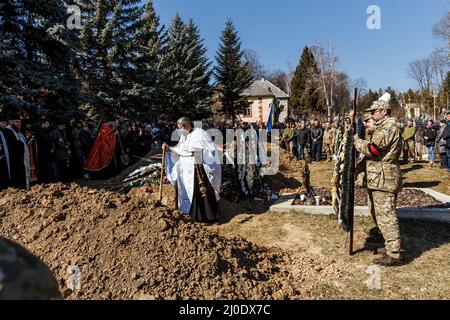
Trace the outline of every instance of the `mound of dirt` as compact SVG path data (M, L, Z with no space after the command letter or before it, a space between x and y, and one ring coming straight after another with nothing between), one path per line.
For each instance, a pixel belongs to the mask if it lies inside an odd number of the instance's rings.
M73 185L54 184L36 186L29 191L9 189L0 193L0 235L20 243L43 260L54 273L63 296L69 299L291 299L301 298L299 285L316 266L315 260L295 261L277 249L264 249L240 238L224 238L201 225L192 223L178 212L156 205L152 199L154 195L142 192L131 195L123 195L101 190L93 190ZM294 262L296 266L296 273L288 272Z

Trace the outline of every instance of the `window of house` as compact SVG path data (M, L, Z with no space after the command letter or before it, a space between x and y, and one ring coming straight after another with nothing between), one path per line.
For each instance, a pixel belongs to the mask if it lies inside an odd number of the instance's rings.
M246 107L244 109L244 117L248 118L252 117L252 103L248 103Z

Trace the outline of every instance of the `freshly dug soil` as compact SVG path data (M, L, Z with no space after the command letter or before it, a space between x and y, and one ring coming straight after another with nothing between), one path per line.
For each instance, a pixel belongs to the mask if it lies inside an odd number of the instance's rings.
M69 299L291 299L301 298L299 284L304 282L311 270L326 268L313 259L295 260L278 249L266 249L255 245L241 238L224 238L201 225L192 223L178 212L158 205L152 200L156 195L134 190L134 194L123 195L101 190L94 190L73 185L54 184L34 186L29 192L9 189L0 193L0 235L20 243L43 260L54 273L63 296ZM73 291L67 287L73 276L69 271L79 268L81 289ZM297 271L293 273L289 272L294 263Z
M399 193L397 203L397 207L448 207L448 204L444 204L431 196L419 190L406 189ZM360 206L367 206L367 189L363 188L357 187L355 191L355 205ZM324 188L314 188L314 190L318 196L322 196L320 197L327 202L323 205L330 205L332 198L330 189ZM304 205L299 199L294 201L294 205Z

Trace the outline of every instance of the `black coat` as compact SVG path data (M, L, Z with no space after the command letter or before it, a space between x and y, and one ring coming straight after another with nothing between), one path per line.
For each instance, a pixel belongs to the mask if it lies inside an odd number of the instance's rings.
M38 151L38 161L41 162L50 161L52 154L54 151L54 141L50 136L50 131L47 129L39 128L36 132L36 139Z
M83 130L82 130L80 134L81 146L81 148L85 158L87 158L88 157L94 141L90 132Z
M312 141L313 144L319 144L323 142L323 136L324 130L323 132L323 127L319 126L315 127L313 127L310 129L311 135L311 140L316 139L314 140L318 140L316 142Z
M8 163L6 155L6 148L8 148L7 143L7 141L4 146L1 138L0 139L0 190L6 189L10 186L10 182L8 168ZM4 130L0 128L0 132L4 133Z
M442 137L446 142L445 146L450 149L450 121L446 126L443 132Z
M297 135L297 143L303 146L309 144L310 140L310 131L306 128L302 129L299 129Z
M25 146L23 142L17 139L13 132L9 129L5 129L3 133L4 133L6 140L7 140L10 158L11 185L11 187L22 189L26 189L27 186L26 181L26 170L24 162L24 150Z
M437 134L437 131L435 127L430 128L426 127L428 128L425 128L424 137L425 144L427 147L434 146L435 146Z

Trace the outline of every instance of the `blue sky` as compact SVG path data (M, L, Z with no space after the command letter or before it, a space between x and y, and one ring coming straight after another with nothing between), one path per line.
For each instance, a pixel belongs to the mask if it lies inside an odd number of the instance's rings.
M192 18L198 24L208 50L209 59L213 60L219 43L219 38L227 17L232 18L238 30L244 48L254 49L259 55L261 61L268 70L287 70L287 63L291 62L295 67L298 63L301 52L305 45L311 45L319 41L325 43L330 39L339 44L340 69L344 70L353 79L362 77L368 81L369 88L377 89L389 86L401 90L414 86L413 81L408 78L405 72L409 61L427 56L441 43L432 36L432 26L442 17L449 5L449 0L279 0L275 1L262 0L154 0L155 8L163 23L167 25L178 11L185 20ZM381 30L369 30L366 25L366 21L369 16L366 12L368 5L378 5L381 10Z

